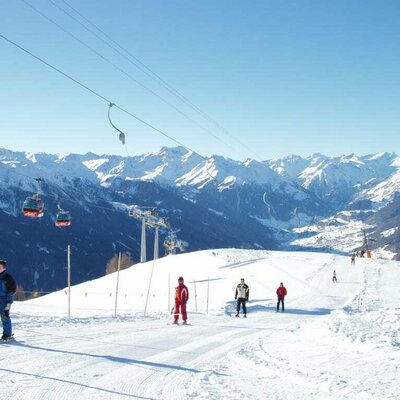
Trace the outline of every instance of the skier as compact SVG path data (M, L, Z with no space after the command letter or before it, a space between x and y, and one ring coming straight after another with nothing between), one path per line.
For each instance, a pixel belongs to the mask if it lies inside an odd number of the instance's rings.
M181 311L183 320L183 324L187 324L187 319L186 304L189 298L189 293L188 288L184 285L184 281L183 277L179 277L178 280L179 285L176 287L175 292L175 297L174 320L173 324L178 324L179 314Z
M12 303L14 299L14 295L16 291L16 286L15 282L13 278L10 274L6 272L6 261L0 259L0 312L1 320L3 327L3 334L1 338L2 341L9 341L14 339L12 332L12 325L10 317L10 308Z
M247 312L246 303L249 299L249 288L247 284L245 284L245 282L244 278L241 278L240 283L237 285L235 293L235 300L237 300L237 313L234 317L239 317L240 308L242 305L243 317L246 318L247 316Z
M355 264L355 258L356 254L354 252L351 256L351 264Z
M334 269L333 274L333 276L332 281L337 283L336 271Z
M278 297L277 308L277 313L279 310L280 302L282 305L282 312L284 312L284 299L287 294L287 291L282 282L281 281L280 285L276 291L276 293Z

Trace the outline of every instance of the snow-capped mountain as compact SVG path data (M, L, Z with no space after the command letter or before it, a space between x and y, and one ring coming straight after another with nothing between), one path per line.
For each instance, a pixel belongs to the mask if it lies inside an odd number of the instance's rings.
M344 205L354 200L370 199L379 203L389 196L387 191L379 196L379 190L384 187L393 186L393 180L397 181L396 173L400 164L400 158L394 153L379 153L360 157L352 154L339 157L329 158L319 153L307 158L302 158L297 155L269 161L270 167L280 175L290 177L295 180L303 187L309 190L322 199L327 200L340 210ZM397 190L395 188L390 194ZM385 183L386 179L390 182Z
M41 153L36 154L0 149L0 230L2 234L1 256L18 265L21 283L28 288L49 290L62 286L64 280L65 248L70 243L75 254L76 269L73 279L78 282L102 275L108 260L118 251L128 252L137 262L139 258L140 230L139 221L127 216L129 207L135 205L156 208L161 216L168 217L171 225L188 244L188 250L223 247L269 248L301 246L340 250L332 241L321 239L321 232L334 225L340 228L345 212L347 223L366 221L375 211L392 203L399 186L399 159L395 153L384 153L362 157L354 155L330 158L320 154L305 158L293 156L262 162L253 160L237 161L216 155L207 158L181 147L169 148L164 147L158 153L126 157L88 153L84 155L72 154L64 157ZM22 203L27 196L39 192L45 202L45 216L38 221L21 216ZM59 200L62 208L69 210L73 217L73 225L67 229L55 228L54 222ZM148 254L153 243L149 233ZM306 227L318 226L317 231ZM161 232L162 240L168 232ZM41 178L40 185L34 178Z

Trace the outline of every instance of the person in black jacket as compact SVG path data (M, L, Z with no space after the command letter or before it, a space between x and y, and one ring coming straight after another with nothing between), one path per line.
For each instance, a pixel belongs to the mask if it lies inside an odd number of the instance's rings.
M0 315L3 328L3 334L1 340L5 341L13 339L12 329L12 325L10 317L10 308L12 303L14 299L14 295L16 291L16 286L15 282L13 278L10 274L6 272L6 261L0 259Z
M239 317L240 307L242 306L243 313L243 317L246 318L247 316L247 312L246 303L249 299L249 288L247 284L245 284L245 282L244 278L241 278L241 282L237 285L235 293L235 298L237 301L237 314L234 316Z

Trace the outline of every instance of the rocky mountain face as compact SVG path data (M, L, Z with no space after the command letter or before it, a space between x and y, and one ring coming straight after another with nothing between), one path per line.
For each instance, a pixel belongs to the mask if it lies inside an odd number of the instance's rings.
M127 157L93 154L60 156L41 153L33 154L0 149L0 231L2 235L0 258L5 258L20 284L27 290L53 290L66 285L66 248L70 244L72 251L73 284L103 275L107 261L118 251L129 253L137 263L140 257L140 221L127 216L132 205L157 209L158 215L168 218L170 225L187 244L187 251L209 248L236 247L273 249L284 248L297 248L306 238L305 247L341 250L328 241L326 247L317 245L317 239L326 226L341 225L332 222L347 214L347 224L366 223L380 239L374 242L381 247L386 246L396 258L397 247L391 233L397 222L389 223L387 219L395 220L396 208L398 203L397 190L400 186L399 158L392 152L360 157L353 155L331 158L318 154L305 158L294 156L260 162L253 160L237 161L218 156L206 158L180 147L161 149L159 153ZM44 217L36 219L24 217L21 211L24 199L34 193L40 193L45 205ZM69 228L57 228L54 223L59 201L62 208L71 212L73 223ZM149 230L147 252L152 255L154 232ZM161 229L161 246L168 233ZM318 225L318 230L311 229Z

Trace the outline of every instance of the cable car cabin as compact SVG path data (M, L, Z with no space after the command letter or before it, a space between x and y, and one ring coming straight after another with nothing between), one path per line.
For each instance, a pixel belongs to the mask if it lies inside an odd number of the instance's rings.
M39 196L33 196L31 197L27 197L24 202L23 205L23 215L29 217L38 218L43 216L44 207L44 203L43 202L40 198Z
M56 226L62 227L66 227L71 225L72 221L70 213L67 211L61 211L57 214L56 219L56 223L55 221Z

